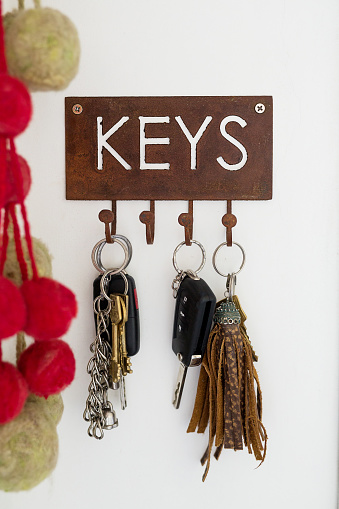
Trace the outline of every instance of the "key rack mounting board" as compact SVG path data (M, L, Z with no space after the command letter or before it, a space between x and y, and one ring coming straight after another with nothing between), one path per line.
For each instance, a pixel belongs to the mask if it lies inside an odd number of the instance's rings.
M65 103L66 169L66 199L73 200L267 200L272 198L273 101L271 96L217 97L66 97Z

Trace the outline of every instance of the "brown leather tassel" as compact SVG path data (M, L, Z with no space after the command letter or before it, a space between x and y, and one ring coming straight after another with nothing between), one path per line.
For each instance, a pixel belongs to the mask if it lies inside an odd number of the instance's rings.
M218 459L223 448L238 450L242 450L244 445L250 453L254 453L256 459L263 462L266 454L267 436L266 431L261 421L262 417L262 396L257 372L253 365L257 358L248 337L245 325L246 316L241 307L238 299L235 295L232 300L226 299L218 303L214 317L214 326L210 334L200 373L195 403L191 420L188 427L187 432L194 432L203 433L209 423L209 441L208 446L201 460L202 464L206 464L203 480L205 480L210 466L210 461L214 442L216 449L214 456Z

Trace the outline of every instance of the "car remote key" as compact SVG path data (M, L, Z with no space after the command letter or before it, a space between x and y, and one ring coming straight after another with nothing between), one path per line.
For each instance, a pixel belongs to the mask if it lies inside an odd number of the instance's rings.
M190 271L186 271L178 289L176 289L176 304L173 329L172 350L177 356L180 362L179 372L174 395L173 402L174 408L179 408L188 367L200 365L205 351L209 334L211 329L214 311L215 311L216 297L205 281Z

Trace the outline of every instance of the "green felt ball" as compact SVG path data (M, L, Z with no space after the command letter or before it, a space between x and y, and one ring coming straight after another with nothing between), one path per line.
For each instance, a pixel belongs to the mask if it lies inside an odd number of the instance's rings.
M45 244L38 239L34 238L32 239L33 245L33 251L38 273L40 277L52 277L52 266L51 257ZM19 286L22 284L22 278L19 264L17 258L15 242L12 238L9 242L7 252L7 256L4 268L4 276L6 277ZM32 276L32 270L26 242L23 238L22 240L24 256L28 269L28 274L29 280Z
M10 74L23 81L30 90L60 90L65 88L75 76L78 69L80 53L80 44L76 28L69 18L57 10L49 8L36 8L16 11L4 17L5 40L7 61Z
M62 398L60 394L54 394L56 395L51 395L45 400L46 404L46 411L50 416L53 420L56 426L60 421L63 413L64 407L64 406Z
M60 421L63 413L64 407L63 400L61 394L50 395L47 399L37 396L34 394L30 394L28 401L34 401L41 405L42 410L48 417L52 419L56 426Z
M22 412L12 421L0 426L0 489L6 491L14 491L29 490L41 482L52 472L56 465L58 454L58 438L54 420L48 411L48 405L43 400L29 397Z

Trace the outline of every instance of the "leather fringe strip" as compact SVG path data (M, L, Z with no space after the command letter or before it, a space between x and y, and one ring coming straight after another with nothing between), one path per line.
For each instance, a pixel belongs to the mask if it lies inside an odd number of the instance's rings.
M202 480L205 481L210 465L213 443L216 448L214 455L217 460L223 448L238 450L242 450L244 445L255 458L262 463L266 457L267 439L267 434L262 422L262 395L258 375L253 363L257 358L249 340L244 323L246 316L241 307L237 296L232 298L240 313L241 319L241 324L215 324L210 334L206 351L202 363L193 413L187 432L193 432L204 433L209 423L209 440L207 448L201 459L202 466L207 463Z

